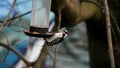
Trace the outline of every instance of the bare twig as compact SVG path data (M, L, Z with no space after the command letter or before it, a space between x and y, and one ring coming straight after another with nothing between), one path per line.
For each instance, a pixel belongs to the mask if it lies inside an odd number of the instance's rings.
M58 21L56 21L58 24L57 31L59 31L61 27L61 10L59 8L58 13Z
M17 27L24 28L25 29L29 29L27 28L28 26L24 20L22 20L22 18L17 19L19 20L20 23L21 21L21 25L17 25L16 21L14 24L12 20L11 23L9 23L8 27L12 29L13 31L18 32L23 32L23 29L15 29L14 26ZM13 23L13 24L12 25L12 23Z
M111 68L115 68L114 54L112 53L114 53L113 50L112 39L111 35L112 37L111 32L111 24L110 20L109 9L107 0L104 0L104 2L106 13L106 21L107 33L107 37L109 50L109 54L110 58Z
M26 60L20 52L19 52L14 48L10 46L8 46L4 44L1 42L0 45L12 51L13 52L23 60L26 64L26 65L30 66L32 64Z
M50 48L51 47L46 45L48 44L45 44L38 59L35 63L33 63L34 68L41 68L43 63L44 62L46 57L48 54L48 52Z
M8 39L7 38L8 46L2 43L0 43L1 45L2 46L12 51L17 55L28 65L30 64L19 52L10 46ZM5 20L2 24L0 28L0 32L5 25L6 27L7 22L8 24L9 17L12 11L13 10L16 3L16 0L14 0L14 1L7 16Z
M20 32L24 30L16 30L10 27L13 26L22 27L27 29L26 25L28 25L24 23L25 25L24 26L20 26L13 24L12 24L14 20L22 17L26 15L31 13L33 11L29 11L27 12L22 14L18 16L10 18L7 22L10 22L8 25L12 30L16 32ZM0 19L0 23L3 23L5 21L1 21Z
M58 49L58 45L55 45L55 49L53 62L53 68L56 68L57 60Z
M114 15L111 13L110 14L110 15L112 18L114 22L112 23L114 23L119 34L120 36L120 29L118 25L116 20L115 19Z
M0 45L10 50L16 54L18 56L29 66L31 63L26 60L21 53L17 51L17 50L10 46L8 46L2 43L0 43ZM5 25L6 27L7 22L8 24L9 17L12 11L13 10L16 3L16 0L14 0L14 1L7 16L5 20L2 24L0 28L0 32L2 30Z
M58 22L57 33L61 27L61 10L59 8L58 12L58 16L56 22L57 24ZM54 57L53 68L56 68L57 61L58 49L58 45L55 45L55 52Z
M13 10L16 3L16 0L14 0L13 4L12 5L8 14L5 20L2 24L0 28L0 32L5 25L6 27L7 22L8 24L9 17L12 11Z
M7 21L11 21L24 16L31 13L33 11L29 11L27 12L22 14L18 16L12 18Z
M28 26L24 20L23 20L20 16L19 21L21 21L21 23L23 26L23 27L27 29L27 25Z
M29 11L20 15L9 19L8 22L9 22L16 19L24 16L31 13L33 11ZM3 23L3 21L0 21L0 23Z
M6 33L5 33L2 31L0 31L2 34L3 32L4 37L5 36L7 43L8 46L12 46L11 45L7 36ZM7 53L4 59L5 60L9 52L9 48L7 52Z
M48 52L49 57L53 60L51 61L54 61L54 59L52 55Z

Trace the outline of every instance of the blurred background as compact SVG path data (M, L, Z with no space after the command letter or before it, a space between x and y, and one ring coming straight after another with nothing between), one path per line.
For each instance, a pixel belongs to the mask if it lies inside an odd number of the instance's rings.
M58 44L59 50L57 60L57 68L89 68L89 59L88 46L88 42L86 30L86 26L84 22L81 22L81 23L71 28L68 28L68 30L70 33L69 37L66 38L62 43ZM13 46L15 48L24 55L29 44L29 37L24 34L23 31L25 29L29 29L29 25L31 16L30 10L31 11L32 4L32 0L17 0L16 4L13 11L12 12L10 16L10 18L13 18L20 15L28 12L29 14L26 15L21 17L14 20L8 21L10 22L5 25L8 25L1 30L0 31L0 43L2 43L6 45ZM14 54L14 53L7 49L1 46L0 47L0 67L5 68L10 68L15 66L20 59L19 57ZM6 17L9 11L14 0L0 0L0 25L2 24ZM44 64L43 68L52 68L53 64L52 60L49 55L48 55ZM49 54L53 56L54 54L54 46L51 46ZM53 21L55 17L53 13L51 11L50 17L50 21ZM34 39L33 41L35 42Z
M70 30L70 34L62 43L58 44L59 49L58 51L57 64L57 68L90 68L89 65L89 57L88 48L87 35L85 27L86 27L85 23L83 22L81 22L81 23L73 27L68 29L69 32ZM51 68L52 68L52 64L53 64L51 59L50 56L47 56L46 63L46 65L51 66ZM54 55L54 47L51 47L50 52L51 55Z

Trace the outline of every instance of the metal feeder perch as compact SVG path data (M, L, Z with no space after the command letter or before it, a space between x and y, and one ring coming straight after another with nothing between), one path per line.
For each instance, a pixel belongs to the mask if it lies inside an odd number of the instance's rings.
M48 32L49 22L49 17L51 4L51 0L32 0L32 16L30 26L30 30L26 30L24 31L26 35L32 36L35 37L49 37L53 35L51 32Z

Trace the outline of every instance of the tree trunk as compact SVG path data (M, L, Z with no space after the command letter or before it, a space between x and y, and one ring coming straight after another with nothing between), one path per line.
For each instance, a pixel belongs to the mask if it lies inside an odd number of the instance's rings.
M102 25L92 21L87 21L86 25L87 24L88 37L89 41L89 47L90 61L90 67L93 68L110 68L109 56L108 52L107 39L105 26L104 28Z

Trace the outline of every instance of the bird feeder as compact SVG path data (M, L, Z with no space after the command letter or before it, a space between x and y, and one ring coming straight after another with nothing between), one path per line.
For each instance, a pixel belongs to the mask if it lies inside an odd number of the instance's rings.
M30 30L26 30L24 31L27 35L35 37L48 37L52 36L52 33L50 32L48 32L49 22L50 9L51 5L51 0L32 0L32 14L30 26Z

